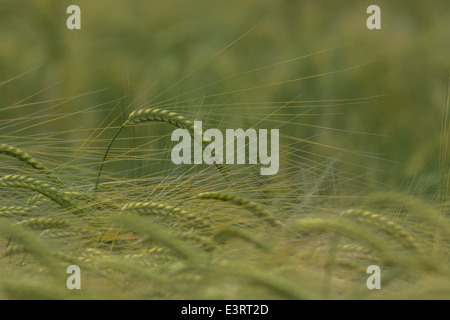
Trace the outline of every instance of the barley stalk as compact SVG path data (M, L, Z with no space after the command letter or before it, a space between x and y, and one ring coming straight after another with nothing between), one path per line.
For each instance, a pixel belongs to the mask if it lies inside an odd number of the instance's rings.
M168 211L167 215L178 214L184 215L188 216L188 212L179 208L174 207L163 203L151 202L134 202L132 203L128 203L123 206L120 213L146 213L150 211L162 213L163 210Z
M258 204L254 202L238 196L226 193L218 192L205 192L197 195L196 197L199 199L207 199L216 200L233 203L233 204L244 207L244 208L253 213L257 216L263 219L269 223L274 226L279 226L283 224L275 218L270 212L264 209Z

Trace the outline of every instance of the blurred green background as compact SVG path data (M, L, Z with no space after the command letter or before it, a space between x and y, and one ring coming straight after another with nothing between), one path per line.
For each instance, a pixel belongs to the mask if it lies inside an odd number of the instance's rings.
M305 164L299 157L317 157L318 161L339 156L341 169L357 177L368 176L374 181L410 188L418 178L431 193L437 184L442 112L449 73L450 33L450 4L448 0L418 1L270 1L258 0L236 1L177 0L163 1L122 0L70 1L52 0L12 1L0 0L0 133L3 141L34 142L34 150L39 152L39 134L48 137L57 132L77 147L92 133L90 129L121 125L129 111L148 105L159 105L207 120L210 126L226 128L248 127L281 128L282 172L296 172ZM375 3L381 7L382 30L366 29L366 7ZM68 30L66 9L72 3L81 7L81 30ZM93 156L92 163L100 160L101 152L114 131L107 130L99 141L100 151ZM13 107L25 103L37 103L29 106ZM162 132L169 133L171 128L161 127ZM294 138L309 139L314 145Z

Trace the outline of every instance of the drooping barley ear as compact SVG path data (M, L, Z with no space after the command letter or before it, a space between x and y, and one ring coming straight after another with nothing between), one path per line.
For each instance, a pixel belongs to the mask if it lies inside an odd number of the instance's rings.
M64 188L64 185L60 179L53 175L49 169L48 169L41 163L33 157L24 151L20 149L10 145L4 144L0 144L0 154L1 154L13 157L25 163L33 168L38 170L45 174L48 179L60 186Z
M123 206L120 213L138 213L142 214L147 213L151 211L156 213L156 211L163 215L166 210L167 215L171 215L175 214L186 215L189 213L188 212L179 208L176 208L173 206L162 203L152 202L131 202L133 203L128 203Z
M126 120L123 126L127 126L152 121L165 122L182 129L187 129L194 141L201 145L204 150L207 146L203 140L203 131L198 128L194 123L178 113L163 109L157 108L148 108L146 109L136 110L130 114L128 120ZM221 164L215 164L221 173L227 178L230 172Z
M157 108L148 108L146 109L136 110L130 113L128 118L117 131L110 142L106 150L100 167L95 186L95 190L98 190L98 187L103 167L110 149L113 143L120 133L125 127L138 124L152 121L169 123L179 128L188 130L194 141L201 144L204 149L206 146L203 141L203 133L199 128L194 125L194 123L178 113L163 109ZM216 164L217 167L226 178L228 175L228 171L222 164Z
M21 175L8 175L0 178L0 185L6 187L10 187L23 188L35 191L47 197L55 202L60 205L66 208L70 208L75 207L75 203L70 197L66 195L64 191L58 189L54 186L50 184L36 179L32 177Z
M76 191L69 191L65 189L60 191L70 198L75 201L80 201L86 203L94 203L98 207L103 207L101 208L107 207L104 200L99 199L95 194ZM42 194L40 193L35 193L27 199L27 205L31 207L26 207L26 211L30 211L35 209L51 200ZM114 204L108 203L108 207L116 209L118 208Z
M366 210L356 209L350 209L341 213L341 214L352 218L362 223L372 225L377 228L383 231L397 240L406 248L415 250L420 252L422 251L418 244L409 232L408 232L402 227L396 223L385 217L379 214L374 213Z
M46 204L44 203L50 200L43 195L39 193L36 193L34 194L28 198L27 203L28 206L39 206L43 204Z
M181 232L180 235L183 239L192 240L200 244L206 251L210 251L216 248L215 242L211 241L209 237L205 237L192 232Z
M155 202L131 202L133 203L128 203L123 206L120 212L121 214L125 213L142 214L154 214L162 217L162 221L167 217L174 217L176 221L188 227L202 228L209 227L209 223L199 215L193 214L187 211L180 208L163 203Z
M92 237L93 235L92 231L89 230L84 228L75 228L71 227L73 228L61 230L59 229L46 229L43 233L42 231L41 236L46 238L53 239L69 237L81 237L85 238L88 237Z
M360 254L368 254L371 252L368 248L355 244L339 244L341 245L337 245L337 249L344 251L350 252L354 252Z
M443 236L450 237L450 225L449 221L441 216L441 212L434 207L423 200L396 192L376 192L378 193L371 194L364 198L364 205L373 208L385 209L388 208L401 208L406 211L408 215L420 220L435 228L441 232Z
M236 238L243 240L250 243L254 245L258 248L264 251L269 251L270 249L268 244L259 239L245 231L234 228L224 228L214 233L213 237L215 241L220 242L224 242L229 239Z
M30 213L34 210L38 208L39 207L34 205L32 206L27 207L21 206L1 206L0 209L0 216L25 216L30 215Z
M171 124L179 128L188 130L192 137L196 139L195 133L194 131L199 129L195 127L193 122L189 120L175 112L170 112L172 111L156 108L148 108L134 111L129 115L128 119L124 122L123 126L133 125L145 122L154 121L166 122ZM202 138L203 134L202 132L198 132L200 137L198 138ZM198 140L198 142L202 143L202 140Z
M57 229L68 227L71 224L67 221L48 218L35 218L33 219L25 220L18 223L19 224L35 230Z
M269 223L274 226L279 226L283 224L275 218L270 212L262 208L261 206L254 202L231 194L219 192L205 192L197 195L196 197L199 199L207 199L216 200L233 203L234 204L240 206L253 213L257 216L263 219Z
M147 250L144 255L147 259L151 256L152 262L154 265L158 265L158 263L173 262L179 258L175 254L174 256L174 251L168 247L163 245L164 246L155 245L153 244L153 240L153 239L148 237L144 237L143 240L144 243L148 242L152 242L152 246L151 249Z
M90 210L98 210L96 211L111 210L116 211L120 209L120 208L113 200L106 197L99 197L98 194L91 192L69 191L64 190L64 194L71 199L76 203L81 203L83 204L82 208Z

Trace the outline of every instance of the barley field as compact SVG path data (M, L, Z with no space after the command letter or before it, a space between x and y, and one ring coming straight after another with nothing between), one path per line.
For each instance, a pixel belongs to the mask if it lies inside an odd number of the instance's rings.
M368 30L366 9L373 1L236 1L123 1L0 0L0 299L149 299L153 300L296 299L450 299L450 175L450 6L447 0L417 1L376 1L381 10L381 30ZM246 163L215 163L175 164L171 157L176 143L170 138L175 129L185 129L194 146L197 131L202 136L209 128L224 132L237 128L279 131L279 163L275 174L261 174L268 163L249 161L251 150L243 152ZM66 7L75 4L81 8L81 30L68 30ZM70 289L68 267L76 265L81 271L80 289ZM381 288L370 288L372 276L369 266L378 266ZM209 147L201 142L200 153ZM202 131L194 122L201 121Z

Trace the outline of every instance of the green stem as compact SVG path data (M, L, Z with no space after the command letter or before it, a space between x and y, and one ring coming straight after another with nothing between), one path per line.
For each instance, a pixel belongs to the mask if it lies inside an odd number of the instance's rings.
M116 133L110 142L107 148L102 161L97 177L97 178L95 186L94 191L98 191L98 187L105 162L106 159L110 149L113 143L120 133L125 126L123 124Z

